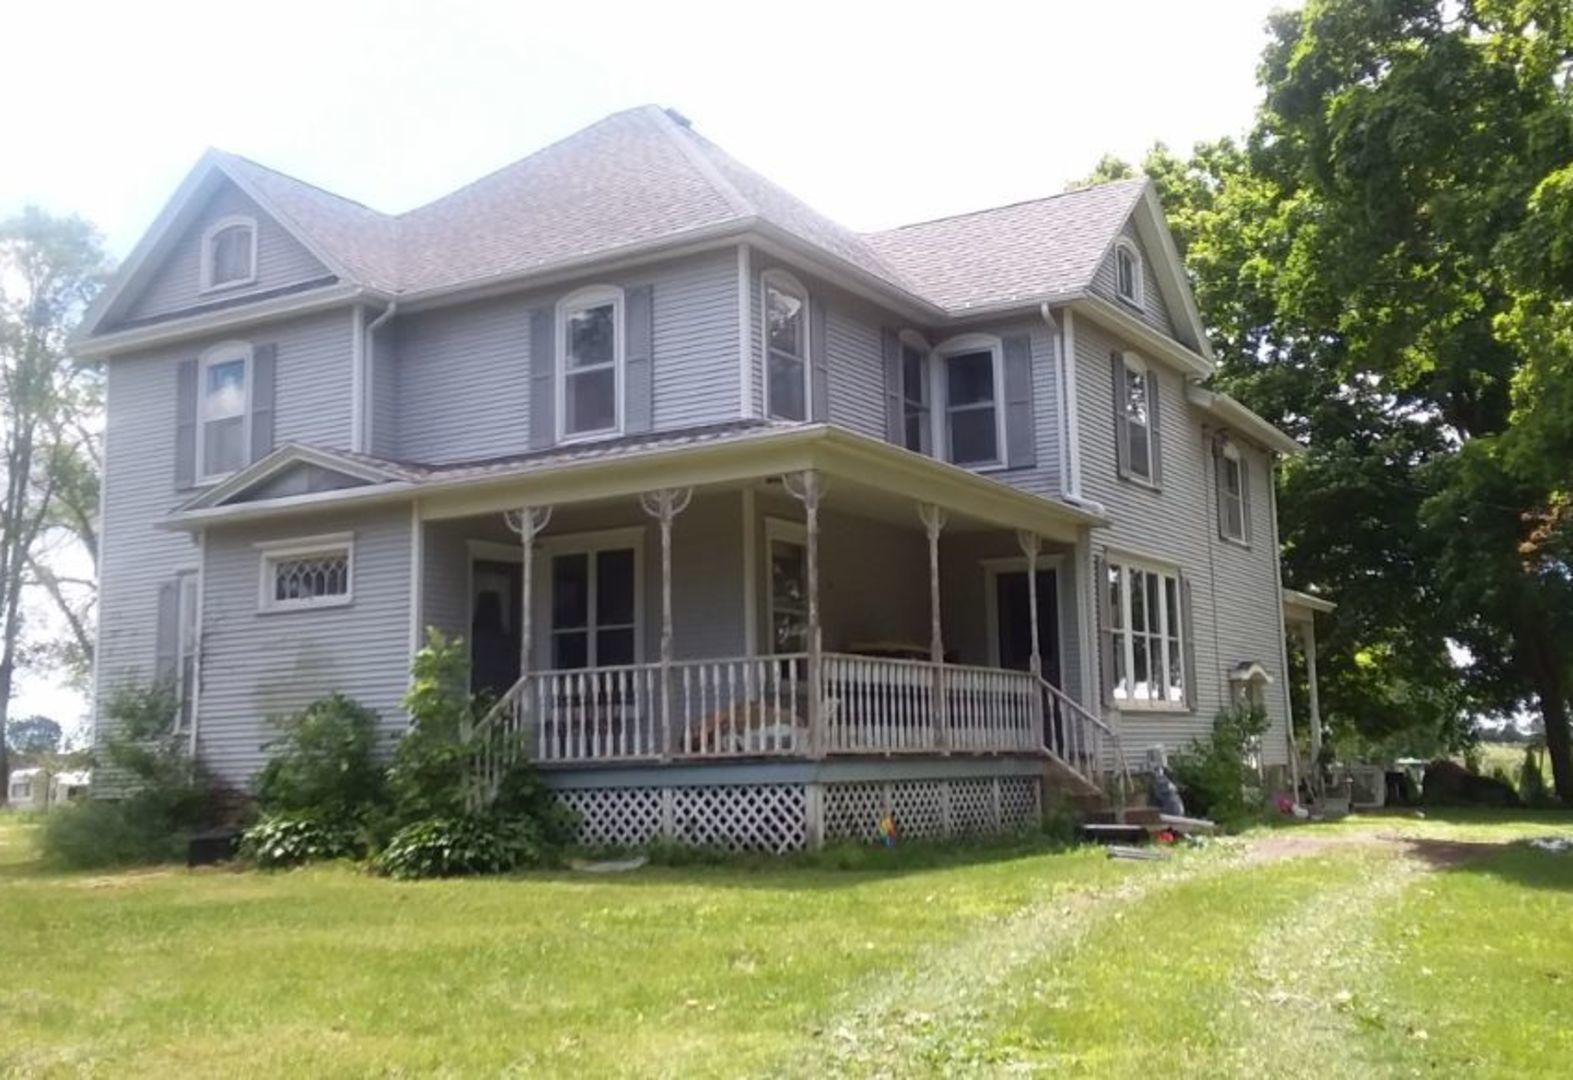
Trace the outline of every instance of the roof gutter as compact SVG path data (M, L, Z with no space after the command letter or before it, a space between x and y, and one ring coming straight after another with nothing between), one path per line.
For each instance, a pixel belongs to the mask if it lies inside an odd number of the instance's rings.
M1297 456L1306 453L1305 446L1236 400L1224 394L1192 384L1186 387L1186 400L1229 426L1276 452L1288 456Z

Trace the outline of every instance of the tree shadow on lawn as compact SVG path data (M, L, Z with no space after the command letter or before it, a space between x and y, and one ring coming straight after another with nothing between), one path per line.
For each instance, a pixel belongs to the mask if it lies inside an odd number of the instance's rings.
M1403 838L1401 842L1409 853L1437 872L1490 875L1523 887L1573 892L1573 850L1550 851L1537 848L1522 840L1496 842L1447 840L1428 838ZM1573 836L1573 830L1562 830L1554 835Z

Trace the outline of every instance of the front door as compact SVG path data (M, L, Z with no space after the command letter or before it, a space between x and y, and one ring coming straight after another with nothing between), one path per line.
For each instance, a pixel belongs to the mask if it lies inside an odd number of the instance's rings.
M999 571L994 577L996 628L999 666L1010 669L1030 670L1032 653L1030 599L1028 595L1028 573L1024 571ZM1039 640L1044 678L1056 687L1060 686L1058 627L1058 593L1057 574L1053 568L1040 568L1037 573L1037 593Z
M471 629L471 692L497 697L507 692L517 680L520 674L521 592L521 568L519 563L477 560L472 565Z

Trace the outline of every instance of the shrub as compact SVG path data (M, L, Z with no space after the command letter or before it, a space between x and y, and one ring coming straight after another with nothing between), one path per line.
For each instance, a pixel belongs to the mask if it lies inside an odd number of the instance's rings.
M1172 759L1171 772L1181 788L1188 813L1210 817L1221 824L1238 826L1260 808L1262 799L1257 772L1247 759L1268 727L1265 711L1258 707L1237 706L1219 712L1210 737L1196 742Z
M338 692L312 703L298 713L276 722L282 736L266 748L274 755L256 777L257 801L266 815L292 819L315 818L322 821L363 820L385 801L384 773L374 759L378 714Z
M467 690L467 663L461 639L449 639L436 630L429 630L427 644L418 652L411 666L411 684L402 701L410 721L409 731L399 740L387 778L396 823L402 826L429 819L462 817L472 801L474 752L466 737L475 725L474 704Z
M492 814L469 813L450 817L436 817L407 825L394 836L379 857L378 867L391 877L402 879L434 878L499 873L540 863L544 849L534 822L524 818L503 818Z
M1524 760L1520 768L1519 792L1526 805L1533 807L1543 807L1549 805L1551 800L1540 758L1535 747L1526 747Z
M166 682L145 686L122 686L105 705L105 714L113 723L113 733L104 742L102 756L115 782L125 791L124 797L114 801L94 799L64 807L50 814L40 839L44 859L68 869L85 869L159 862L181 857L191 832L218 819L220 809L213 794L187 756L185 737L175 729L179 705L172 684Z
M367 850L363 832L355 822L335 822L308 815L267 817L247 830L242 839L241 852L265 868L283 868L320 860L362 857Z

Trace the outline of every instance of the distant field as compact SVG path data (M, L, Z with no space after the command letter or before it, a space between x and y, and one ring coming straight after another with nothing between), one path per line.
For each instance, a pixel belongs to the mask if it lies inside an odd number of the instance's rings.
M1520 773L1525 757L1525 746L1521 744L1482 742L1479 747L1482 774L1491 775L1495 769L1500 768L1510 777L1516 788L1519 783ZM1542 773L1549 789L1552 781L1549 761L1542 749L1539 753Z

